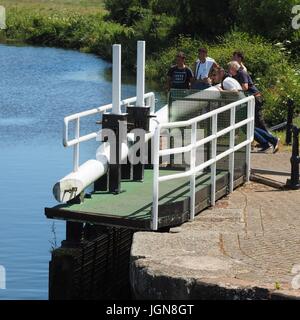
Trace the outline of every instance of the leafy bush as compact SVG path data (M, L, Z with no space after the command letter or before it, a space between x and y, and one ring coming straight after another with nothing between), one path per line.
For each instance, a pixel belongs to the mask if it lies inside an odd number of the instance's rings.
M138 40L144 39L147 43L147 50L152 53L157 51L158 48L162 49L167 47L170 45L169 41L171 40L172 30L176 22L176 19L172 17L169 17L163 14L164 15L148 15L143 19L137 21L133 27L134 31L135 37Z
M287 48L291 51L293 59L299 59L300 53L300 29L296 31L295 31L292 36L290 40L291 40L291 43L286 44Z
M233 51L240 50L244 52L246 57L245 63L253 78L256 84L263 94L265 101L265 116L268 122L272 124L284 121L286 117L286 103L288 98L294 98L300 113L300 76L295 67L290 65L288 53L280 46L275 46L259 37L250 36L246 33L232 32L223 37L218 39L218 43L210 45L190 38L181 36L175 46L167 50L162 52L148 62L146 75L151 79L164 83L166 80L166 72L173 62L176 55L177 51L181 50L185 52L187 56L187 64L191 66L196 59L199 46L206 46L209 51L209 56L213 57L219 64L225 68L227 67L227 63L231 60Z

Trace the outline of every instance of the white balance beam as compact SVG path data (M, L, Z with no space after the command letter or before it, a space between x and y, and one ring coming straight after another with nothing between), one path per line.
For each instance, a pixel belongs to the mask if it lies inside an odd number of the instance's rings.
M58 202L65 202L69 201L73 199L80 194L83 190L94 182L106 173L108 168L108 160L105 161L105 156L103 156L102 161L94 160L89 160L81 165L78 169L78 171L70 173L54 185L53 190L53 194L55 198Z

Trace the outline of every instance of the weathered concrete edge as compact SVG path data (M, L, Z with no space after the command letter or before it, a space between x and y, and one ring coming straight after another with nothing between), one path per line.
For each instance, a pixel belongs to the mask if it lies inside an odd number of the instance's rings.
M173 277L153 272L150 268L144 264L146 257L139 256L133 257L131 254L130 271L130 283L131 289L134 299L139 300L300 300L300 296L293 295L289 292L273 290L269 288L265 288L238 280L233 278L222 279L218 279L214 282L210 279L202 279Z
M286 188L286 185L278 181L272 180L268 178L262 176L254 173L251 173L250 178L251 181L254 182L266 185L277 189L281 189L282 190Z

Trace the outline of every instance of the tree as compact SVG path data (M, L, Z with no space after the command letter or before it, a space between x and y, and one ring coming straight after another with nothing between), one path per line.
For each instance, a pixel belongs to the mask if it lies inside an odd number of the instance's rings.
M202 1L196 0L177 0L177 7L178 5L177 13L180 17L179 32L185 34L198 35L205 39L210 39L216 36L224 34L233 27L235 19L235 13L231 4L231 0L225 0L221 1L217 0Z
M209 39L215 36L224 34L233 26L235 17L231 4L232 0L225 0L221 1L217 0L202 1L196 0L166 0L162 1L158 0L105 0L106 9L110 12L110 17L114 20L122 24L133 25L135 21L144 19L146 14L173 16L178 22L176 29L176 33L195 35L200 35L201 37Z
M105 8L109 11L109 15L111 19L120 23L120 24L124 24L128 25L128 12L131 7L134 7L139 5L140 4L140 0L106 0L104 1L105 5Z
M272 40L284 40L289 38L294 31L292 28L292 8L299 0L233 0L237 13L237 24L240 29L252 34L258 34Z

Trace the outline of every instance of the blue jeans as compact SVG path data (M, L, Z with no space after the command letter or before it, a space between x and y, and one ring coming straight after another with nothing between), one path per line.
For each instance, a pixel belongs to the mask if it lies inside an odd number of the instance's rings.
M255 127L254 133L254 137L257 142L263 147L267 147L269 144L269 143L273 145L274 147L277 143L278 139L268 132L259 128Z

